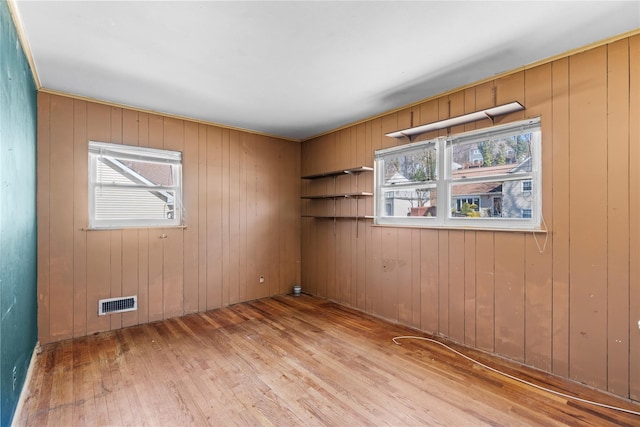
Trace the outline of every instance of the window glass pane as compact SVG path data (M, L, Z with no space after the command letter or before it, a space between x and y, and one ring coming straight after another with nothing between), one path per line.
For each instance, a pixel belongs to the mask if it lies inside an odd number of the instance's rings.
M395 225L402 224L429 227L467 227L483 229L508 229L519 230L540 229L541 225L541 134L539 117L423 141L377 150L375 154L375 222L381 225ZM436 193L440 199L438 213Z
M182 154L178 152L140 147L89 141L89 228L111 228L157 226L175 226L182 224L181 187L181 164Z
M531 162L531 141L532 133L528 133L479 141L456 143L450 147L452 164L453 178L472 177L493 174L520 172L528 172L532 171Z
M401 153L394 155L389 155L384 157L384 168L383 185L391 185L415 183L433 181L437 179L437 152L434 146L417 151Z
M531 212L533 201L533 196L531 192L521 192L522 184L525 180L507 180L475 183L465 183L453 184L451 188L451 217L457 218L461 217L472 218L523 218L522 210L527 209Z
M406 188L400 189L386 188L384 191L383 206L383 215L391 217L436 217L436 187L426 188Z
M164 163L158 163L120 159L104 156L97 159L97 182L102 183L131 184L140 185L163 186L174 186L174 171L175 165Z
M118 220L166 220L174 219L175 215L175 191L151 191L139 188L113 187L95 187L95 219L99 221Z

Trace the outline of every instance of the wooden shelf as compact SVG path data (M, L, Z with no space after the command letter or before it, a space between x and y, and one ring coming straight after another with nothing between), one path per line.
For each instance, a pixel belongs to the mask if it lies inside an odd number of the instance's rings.
M330 199L347 198L351 198L366 197L373 196L373 193L365 192L355 192L353 193L349 193L329 194L321 195L301 196L302 199Z
M304 176L300 177L303 179L307 179L311 180L316 179L339 176L347 174L358 174L364 172L368 172L373 171L373 167L362 166L354 168L341 170L309 175Z
M356 192L315 195L301 196L302 199L313 199L317 200L324 199L333 199L333 205L334 215L302 215L302 217L328 219L332 219L334 223L334 236L336 231L336 219L354 219L356 222L360 219L373 218L368 216L359 215L358 199L362 197L370 197L374 194L370 192L362 192L358 191ZM334 192L337 190L336 183L337 176L351 175L355 176L355 188L358 189L358 178L361 173L374 171L372 167L362 166L353 168L308 175L300 177L303 179L311 180L333 177ZM336 199L356 199L356 215L336 215ZM358 237L357 232L355 237Z

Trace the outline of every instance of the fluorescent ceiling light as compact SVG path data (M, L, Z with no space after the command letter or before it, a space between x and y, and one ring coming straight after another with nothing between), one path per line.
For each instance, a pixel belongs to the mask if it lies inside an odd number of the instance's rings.
M428 132L468 123L485 119L489 119L493 122L494 117L518 111L523 110L524 106L517 102L507 104L447 119L419 126L386 134L387 137L400 138L406 137L410 139L418 135Z

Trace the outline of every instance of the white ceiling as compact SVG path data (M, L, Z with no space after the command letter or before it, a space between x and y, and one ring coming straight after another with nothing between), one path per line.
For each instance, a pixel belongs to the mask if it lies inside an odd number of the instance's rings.
M19 1L14 2L43 88L141 108L251 130L292 139L304 139L539 60L640 28L640 1L315 1L138 1Z

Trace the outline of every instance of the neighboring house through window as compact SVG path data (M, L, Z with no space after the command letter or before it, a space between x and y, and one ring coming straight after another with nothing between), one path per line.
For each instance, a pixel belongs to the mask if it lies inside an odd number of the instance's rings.
M415 225L429 227L453 227L539 229L541 222L541 197L540 190L541 168L541 142L540 119L531 119L450 136L375 151L375 220L377 224Z
M181 168L182 156L180 152L100 142L89 141L89 228L149 227L160 226L177 226L182 224L182 178Z

